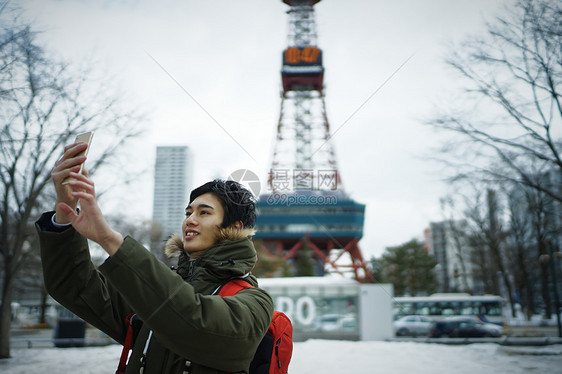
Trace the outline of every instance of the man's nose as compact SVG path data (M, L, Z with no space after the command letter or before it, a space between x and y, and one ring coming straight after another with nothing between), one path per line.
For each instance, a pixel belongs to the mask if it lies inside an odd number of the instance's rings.
M187 225L195 225L197 224L197 220L195 219L194 214L192 214L187 217L186 217L185 221Z

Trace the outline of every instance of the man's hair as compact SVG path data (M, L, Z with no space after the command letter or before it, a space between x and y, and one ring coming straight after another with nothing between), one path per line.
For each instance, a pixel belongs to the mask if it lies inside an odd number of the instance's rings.
M193 190L190 195L189 204L198 197L206 193L211 193L218 197L224 210L224 215L222 227L225 228L230 226L237 221L242 221L244 228L254 228L256 217L256 204L255 199L251 192L245 188L242 184L232 180L224 180L216 179L205 184Z

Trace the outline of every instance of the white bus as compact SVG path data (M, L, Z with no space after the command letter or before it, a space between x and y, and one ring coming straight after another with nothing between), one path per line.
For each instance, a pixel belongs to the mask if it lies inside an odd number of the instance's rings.
M485 322L489 322L502 325L505 321L503 311L505 302L502 297L494 295L483 295L475 296L465 293L442 293L421 297L395 297L393 306L394 318L396 319L406 315L416 315L425 316L434 319L456 316L475 317Z

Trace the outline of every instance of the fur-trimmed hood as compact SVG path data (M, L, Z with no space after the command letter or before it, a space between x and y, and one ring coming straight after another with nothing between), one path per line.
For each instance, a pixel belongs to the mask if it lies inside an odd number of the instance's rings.
M249 228L237 229L233 227L228 227L226 228L220 228L218 237L217 244L222 244L226 242L240 240L246 238L251 238L255 234L256 230L253 228ZM165 254L170 257L178 253L182 253L184 251L182 237L174 233L167 241L165 247Z

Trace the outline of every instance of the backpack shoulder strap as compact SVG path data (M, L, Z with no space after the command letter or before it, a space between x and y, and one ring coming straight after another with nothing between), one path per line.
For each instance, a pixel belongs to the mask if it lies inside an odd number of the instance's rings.
M222 296L232 296L234 295L243 289L250 288L254 288L249 282L243 278L234 278L221 285L218 290L213 293Z
M126 318L125 322L128 326L126 336L123 345L122 353L120 359L116 373L117 374L124 374L127 364L128 354L132 347L133 337L133 323L132 321L136 313L130 313Z

